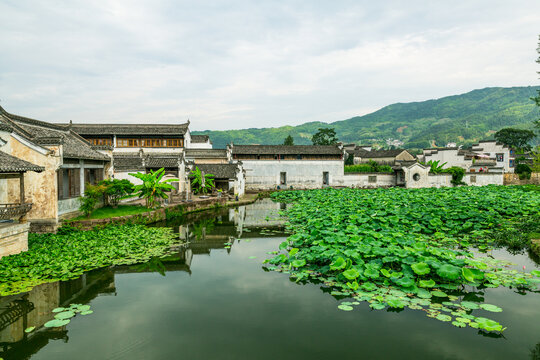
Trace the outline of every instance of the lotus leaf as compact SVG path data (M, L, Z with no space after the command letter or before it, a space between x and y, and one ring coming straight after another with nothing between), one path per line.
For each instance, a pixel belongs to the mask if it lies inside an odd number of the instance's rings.
M342 304L338 306L339 309L345 311L349 311L353 310L353 307L349 305L346 305Z
M292 266L296 268L302 267L307 264L305 259L301 259L299 260L294 260L291 264Z
M330 269L335 270L337 270L342 269L346 267L346 262L344 258L340 257L339 257L330 265Z
M420 280L418 284L420 287L427 288L431 288L435 286L436 284L434 280L430 279L428 280Z
M440 267L436 271L438 275L447 280L454 280L458 279L461 273L461 270L457 267L449 264L445 264Z
M361 273L357 270L353 268L352 268L343 272L343 274L347 279L352 280L356 279L360 274Z
M88 315L93 313L93 311L91 310L84 310L86 311L81 311L81 315Z
M371 283L365 283L361 285L362 288L367 291L373 291L377 289L377 286L375 284Z
M430 272L430 268L429 267L426 263L422 262L418 263L415 263L411 265L412 270L417 274L420 275L425 275L429 273Z
M470 282L474 282L475 278L474 274L473 273L470 269L464 267L463 269L462 267L462 275L464 279Z
M364 276L374 279L378 278L379 276L379 271L375 269L371 268L367 268L364 272Z
M464 301L460 303L460 306L465 307L463 308L474 310L479 308L479 305L475 303L467 301Z
M479 307L487 311L494 312L502 312L503 310L501 308L494 305L488 304L479 304Z
M435 290L431 291L431 293L433 296L440 297L447 297L447 294L439 290Z
M497 331L501 332L504 331L503 327L497 322L493 320L481 317L476 317L475 321L478 325L479 328L488 331L488 332L493 331Z
M24 333L29 333L35 330L35 326L30 326L32 327L29 327L24 330L26 332Z
M48 328L55 327L61 327L66 325L71 321L68 319L54 319L50 321L49 321L44 324L44 326Z
M452 320L452 317L447 315L442 314L438 314L435 318L440 321L447 322Z
M457 321L452 321L452 325L456 326L457 327L464 328L462 327L467 327L467 323L462 322L455 320Z
M73 318L71 317L75 316L75 312L71 311L65 311L63 312L57 313L54 317L57 319L61 320L68 319Z
M67 309L63 307L60 307L53 309L52 312L55 313L61 312L67 310Z
M389 306L393 308L404 308L405 304L402 300L398 299L391 299L387 300L388 307Z

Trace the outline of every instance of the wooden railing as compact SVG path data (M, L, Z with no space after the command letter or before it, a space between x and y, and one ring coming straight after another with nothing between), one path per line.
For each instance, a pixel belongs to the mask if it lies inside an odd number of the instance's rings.
M32 203L25 203L23 204L0 204L0 220L17 219L23 217L26 213L30 211L32 207Z

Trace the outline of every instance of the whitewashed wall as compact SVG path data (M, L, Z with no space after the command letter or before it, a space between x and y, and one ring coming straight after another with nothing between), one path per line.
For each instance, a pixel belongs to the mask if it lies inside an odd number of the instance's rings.
M467 185L476 186L483 186L492 184L499 185L503 185L504 177L503 173L466 173L463 180ZM475 181L470 181L472 176Z
M296 189L311 189L323 187L323 172L329 172L329 186L341 185L335 181L343 177L344 171L343 160L320 160L316 161L306 160L260 160L256 161L242 160L243 166L246 172L246 190L270 190L280 186L280 172L286 172L286 188L291 186Z
M426 163L430 161L439 161L439 166L446 162L447 164L444 165L444 168L448 168L454 166L463 167L461 168L468 169L472 164L472 160L465 160L464 155L458 155L458 149L441 149L436 152L429 154L424 155L424 160Z
M428 177L428 187L452 187L453 185L451 182L452 178L452 174L429 174Z
M510 167L510 149L502 145L498 144L494 141L489 142L481 142L477 145L472 147L472 150L486 154L487 154L491 157L496 158L496 154L503 154L503 161L497 161L496 164L497 167L503 167L505 172L512 172L515 170Z
M337 177L332 185L335 186L342 186L354 188L368 188L385 187L396 186L396 175L392 173L391 174L379 173L345 173L341 178ZM376 180L375 182L370 182L370 177L374 176Z

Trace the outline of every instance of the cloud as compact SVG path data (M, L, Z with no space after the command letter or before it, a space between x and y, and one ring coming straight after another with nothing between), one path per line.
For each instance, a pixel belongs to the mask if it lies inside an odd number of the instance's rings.
M8 111L49 121L104 122L179 122L190 118L194 130L276 126L314 121L334 121L365 113L394 102L417 101L454 94L488 86L537 85L536 51L540 18L540 3L527 0L518 7L507 2L465 1L446 3L411 1L405 6L396 0L377 4L356 1L320 2L278 2L218 1L203 3L168 1L84 1L37 3L22 0L2 2L0 6L0 45L3 50L0 60L0 100Z

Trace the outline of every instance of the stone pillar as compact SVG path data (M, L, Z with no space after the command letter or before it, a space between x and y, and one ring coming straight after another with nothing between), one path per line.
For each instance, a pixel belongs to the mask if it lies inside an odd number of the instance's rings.
M85 187L84 164L84 160L80 159L79 161L80 167L80 195L83 196L84 196Z

